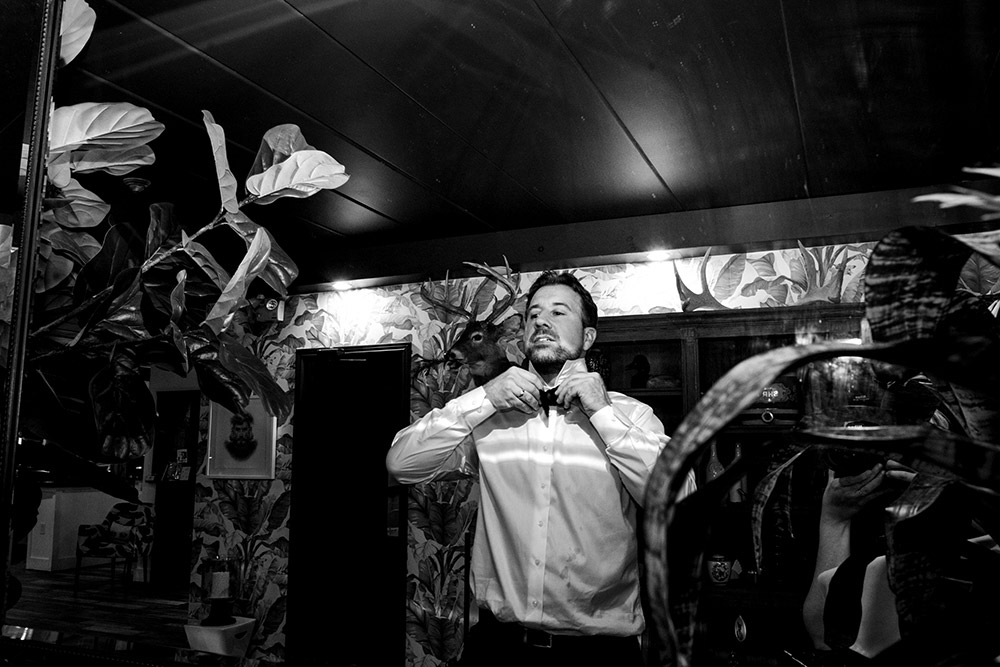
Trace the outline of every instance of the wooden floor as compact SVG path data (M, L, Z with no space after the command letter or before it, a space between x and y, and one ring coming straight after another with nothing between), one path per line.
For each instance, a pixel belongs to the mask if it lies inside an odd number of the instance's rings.
M188 648L184 627L187 622L187 600L181 596L164 597L142 582L135 582L126 588L122 575L122 565L118 565L116 579L111 581L108 566L83 567L81 571L78 590L74 591L74 574L72 570L55 572L25 570L23 562L10 568L23 587L21 597L6 614L5 624L115 638L133 642L177 648Z

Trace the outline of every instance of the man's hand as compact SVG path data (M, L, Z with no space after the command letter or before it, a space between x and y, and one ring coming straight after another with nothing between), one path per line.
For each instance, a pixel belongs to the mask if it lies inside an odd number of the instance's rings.
M568 411L574 402L580 405L585 414L589 417L602 408L611 405L602 377L597 372L577 372L569 375L562 380L556 390L556 401Z
M869 504L899 491L900 486L896 484L887 484L887 482L901 482L905 484L912 480L916 472L893 460L889 460L884 463L880 463L857 475L837 477L830 471L822 502L823 516L832 521L847 522Z
M539 397L544 385L538 377L527 370L516 367L512 367L483 385L487 397L497 410L515 409L527 413L532 413L538 410L540 404Z

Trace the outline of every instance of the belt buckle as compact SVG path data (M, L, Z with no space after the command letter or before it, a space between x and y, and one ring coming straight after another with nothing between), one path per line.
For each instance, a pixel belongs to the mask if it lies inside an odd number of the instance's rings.
M523 640L526 645L534 647L551 649L553 644L553 635L544 631L527 628L526 627Z

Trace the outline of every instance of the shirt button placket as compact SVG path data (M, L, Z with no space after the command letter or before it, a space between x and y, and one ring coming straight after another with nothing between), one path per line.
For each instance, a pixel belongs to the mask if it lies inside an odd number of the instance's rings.
M548 514L551 507L551 481L553 448L552 444L553 430L548 426L539 433L532 447L537 447L545 454L539 458L537 488L534 520L537 528L536 536L532 541L532 550L535 556L532 560L534 566L530 570L528 591L529 619L538 621L542 619L545 570L545 560L547 545Z

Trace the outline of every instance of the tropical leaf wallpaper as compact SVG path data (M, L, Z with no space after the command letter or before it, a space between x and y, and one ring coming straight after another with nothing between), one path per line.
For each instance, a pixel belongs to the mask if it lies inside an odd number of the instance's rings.
M411 417L416 418L474 386L469 368L445 361L469 321L443 305L451 298L455 307L479 315L514 291L508 314L523 313L524 295L539 272L510 274L511 285L502 288L498 273L482 272L484 276L421 285L413 284L291 297L286 303L284 322L271 324L263 331L245 331L245 337L282 388L293 393L296 349L407 342L412 346ZM775 251L704 256L657 263L629 263L577 269L573 271L592 294L602 317L715 309L785 307L820 301L846 303L863 301L862 278L874 243L806 248L802 245ZM293 487L293 417L278 426L276 480L211 480L204 475L204 456L207 445L207 408L205 404L195 514L189 617L200 620L207 612L201 601L201 568L205 558L222 555L238 558L243 578L237 613L258 619L247 657L276 663L283 660L287 585L288 506ZM406 641L408 667L432 667L452 663L460 653L468 606L465 596L466 556L478 506L478 485L474 479L457 479L412 487L408 505L408 587ZM524 357L518 332L510 328L499 339L510 361L520 364ZM990 278L969 274L969 283Z

